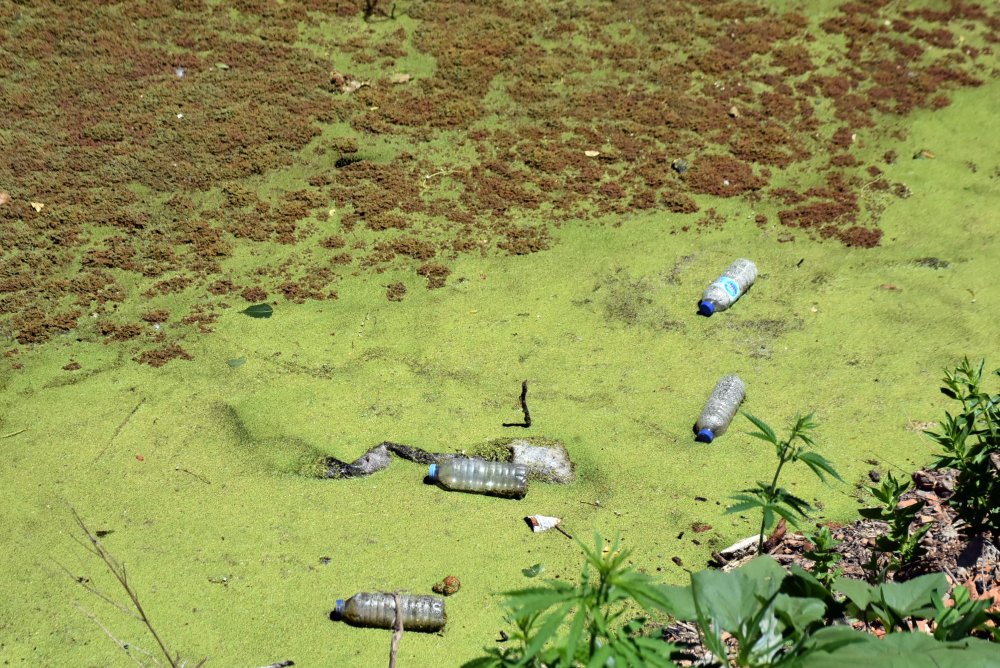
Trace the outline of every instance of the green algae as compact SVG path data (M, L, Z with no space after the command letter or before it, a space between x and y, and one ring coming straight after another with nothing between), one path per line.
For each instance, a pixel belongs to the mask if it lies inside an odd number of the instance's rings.
M0 368L0 491L4 521L13 546L5 563L8 580L19 581L0 616L4 660L41 665L131 665L79 608L92 612L119 637L151 649L141 626L76 586L61 567L117 595L103 568L76 543L71 506L93 527L112 530L104 544L126 564L152 618L172 648L215 665L262 665L288 657L301 665L373 665L386 659L389 634L333 624L325 617L336 599L374 588L425 593L446 574L461 578L462 592L448 599L449 625L442 637L406 634L399 653L402 665L458 664L489 643L503 623L497 593L524 585L523 569L544 562L546 577L578 575L579 550L562 536L527 532L521 517L536 513L558 515L573 535L622 535L637 567L673 583L688 576L670 557L696 568L716 549L754 532L755 518L723 515L728 495L767 475L774 461L739 423L710 447L694 443L690 427L718 376L735 370L749 383L746 408L778 428L797 411L816 411L818 447L849 483L824 486L805 474L788 477L795 494L824 504L816 519L849 521L857 505L853 483L865 478L871 458L906 471L929 461L932 447L910 424L935 418L943 407L935 389L941 369L967 354L997 364L995 313L1000 291L991 277L998 257L996 151L975 129L990 126L997 83L955 94L950 108L906 115L907 140L862 137L873 157L895 148L903 158L884 169L913 192L906 200L881 193L883 244L863 251L829 243L775 243L786 228L754 224L757 213L775 221L779 204L697 196L730 223L680 236L671 213L628 213L607 226L563 227L550 251L522 257L459 256L444 289L424 291L408 268L339 279L339 300L285 304L266 322L223 309L210 336L181 339L194 358L155 369L135 364L122 345L105 345L88 324L16 356L24 369ZM401 460L369 479L317 481L317 463L327 454L350 461L383 439L455 453L508 438L501 424L517 416L516 387L528 378L533 424L524 434L563 442L577 465L572 486L534 485L523 502L445 493L423 483L424 468ZM694 316L700 291L737 255L755 258L763 275L731 311L707 319ZM175 292L122 307L130 317L157 307L185 314L193 294ZM402 303L386 302L383 285L396 280L412 288ZM237 247L228 263L240 269L255 267L250 249ZM291 170L268 185L276 192L296 182ZM910 149L932 149L934 160L909 160ZM949 262L936 269L919 264L930 256ZM358 229L350 240L374 240L378 235ZM693 534L695 522L713 525L709 532ZM301 251L289 246L275 264Z
M753 532L753 519L722 515L728 495L767 473L772 458L738 425L711 447L694 443L690 427L718 374L736 370L748 383L747 409L778 425L800 410L816 410L819 448L851 482L863 478L870 458L906 469L928 462L931 445L906 427L910 421L932 419L941 409L934 387L941 368L968 352L989 354L996 342L989 306L1000 299L996 285L982 280L998 259L988 241L995 190L970 200L968 189L989 187L988 175L955 168L946 183L918 170L944 162L901 163L916 194L885 212L891 243L862 252L832 245L770 243L774 231L746 224L684 237L658 234L659 216L634 216L618 227L567 231L548 253L518 258L461 260L449 287L388 304L377 287L359 279L339 302L289 305L269 321L225 315L213 336L185 343L197 361L154 369L137 367L105 345L58 341L22 355L28 373L4 375L3 431L27 430L2 441L5 518L17 549L10 567L31 574L7 606L20 616L3 648L8 656L89 664L116 663L116 648L74 607L77 602L140 645L142 631L77 588L53 566L53 560L112 589L100 569L74 542L69 504L93 525L115 529L105 542L128 566L151 614L175 648L223 663L293 658L302 664L382 661L386 634L335 625L324 618L334 599L362 590L405 588L420 593L449 573L463 580L462 592L448 600L450 624L443 638L406 636L402 653L414 662L472 657L502 623L495 593L521 585L521 569L544 561L547 576L573 577L579 560L575 546L561 536L531 535L519 518L537 512L558 515L570 531L622 534L638 567L676 583L687 576L670 558L698 565L709 551ZM423 468L402 461L366 480L320 481L301 475L301 466L324 453L351 460L382 439L453 452L504 437L501 423L517 412L513 389L530 378L533 427L525 432L563 441L577 463L577 482L567 487L535 485L523 502L446 493L422 484ZM736 253L755 257L763 276L734 309L706 320L693 315L700 291ZM607 318L607 277L626 273L632 282L656 287L641 304L678 323L664 329L655 317ZM822 486L804 475L788 480L797 495L824 503L824 519L849 520L856 506L852 485ZM953 123L947 111L914 119L914 133L929 137ZM990 165L984 148L951 136L952 150ZM928 255L950 260L948 269L932 270L912 262ZM236 353L248 360L236 373L219 373ZM70 353L83 368L69 376L61 368ZM692 545L694 522L713 525ZM971 107L990 89L962 94ZM722 215L747 216L736 203Z

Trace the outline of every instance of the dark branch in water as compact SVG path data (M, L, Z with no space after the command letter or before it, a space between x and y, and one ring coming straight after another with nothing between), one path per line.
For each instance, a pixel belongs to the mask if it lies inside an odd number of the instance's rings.
M503 427L518 427L529 428L531 425L531 419L526 399L528 388L528 381L524 380L522 383L522 388L520 397L520 401L524 417L524 421L520 423L504 423Z

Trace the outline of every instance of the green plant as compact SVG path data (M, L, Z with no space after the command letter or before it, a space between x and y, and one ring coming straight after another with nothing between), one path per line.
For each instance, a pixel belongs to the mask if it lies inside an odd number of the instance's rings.
M1000 622L1000 613L988 612L992 599L972 600L969 590L962 586L955 586L951 594L951 605L947 605L943 599L935 598L933 604L937 613L934 619L934 637L940 640L952 641L966 637L977 631L988 631L996 640L998 633L996 624ZM992 627L987 622L993 622Z
M985 361L974 368L966 356L961 364L952 371L946 371L941 392L962 404L961 412L955 416L947 412L938 432L924 431L943 448L943 453L936 454L935 469L954 468L958 471L954 494L949 501L971 534L989 529L995 534L1000 533L1000 420L1000 394L991 396L982 390L981 385Z
M817 531L806 537L812 547L804 551L803 555L813 561L812 574L824 587L829 588L840 572L833 567L843 556L834 550L841 543L835 539L827 526L821 526Z
M729 507L726 512L733 513L758 508L763 512L759 533L758 552L762 550L766 532L774 525L776 516L780 516L794 526L798 526L796 514L804 518L811 508L809 503L777 485L780 475L786 463L803 462L824 482L826 473L840 480L840 476L829 462L819 454L807 449L815 446L809 433L816 427L811 414L804 416L797 415L788 437L783 440L779 439L771 427L762 420L747 413L742 414L760 430L749 434L774 445L778 463L770 485L759 481L756 487L744 490L731 497L739 502Z
M503 649L489 648L486 656L465 664L466 668L495 668L513 666L672 666L670 656L676 647L657 638L645 636L642 632L647 620L641 617L623 621L628 602L635 603L648 612L670 611L673 607L666 588L655 583L647 576L636 572L627 565L629 551L622 548L617 540L604 553L604 540L596 533L593 549L579 541L586 558L578 585L552 580L544 586L505 593L508 616L517 628L511 636L516 646Z
M889 472L882 479L878 487L868 487L875 498L881 502L881 506L860 509L859 514L863 517L888 523L887 533L877 536L872 558L865 566L872 582L884 581L887 573L911 562L926 552L920 541L930 528L930 523L920 527L911 533L909 527L926 504L925 500L916 500L908 505L901 506L901 498L910 486L910 481L899 481ZM879 567L878 552L889 555L889 559L883 566Z
M985 600L973 601L965 587L954 587L951 604L945 602L950 583L943 573L932 573L903 582L885 582L875 585L846 578L839 578L834 582L833 590L846 595L844 613L867 623L877 620L888 633L914 630L916 620L933 621L933 637L942 641L957 641L976 633L993 633L989 622L998 622L999 614L987 612L990 602Z
M703 571L692 575L691 611L678 604L684 599L676 593L671 594L679 618L697 621L707 649L717 658L716 666L814 668L851 665L876 666L947 666L994 665L982 662L985 656L995 661L997 646L967 635L984 630L986 620L980 607L957 606L945 630L937 629L934 638L914 629L916 620L935 620L941 617L948 583L942 574L925 575L910 581L872 586L862 581L837 578L832 591L803 569L794 567L788 573L766 554L731 572ZM843 623L853 618L867 622L878 619L893 636L901 636L883 647L877 638ZM721 640L724 631L736 639L736 648L731 652Z
M465 668L562 667L621 667L670 666L685 655L674 645L642 634L648 623L641 617L618 625L629 603L649 611L665 611L682 621L694 622L710 658L706 666L752 668L840 668L844 665L951 668L995 665L996 646L970 634L983 632L991 615L984 612L982 602L972 604L959 597L952 608L943 604L947 582L940 573L905 582L873 585L838 577L832 589L795 564L788 573L770 556L759 557L730 572L706 570L692 574L690 587L658 585L626 565L627 552L615 546L602 556L603 541L597 535L593 551L584 546L586 561L579 585L550 581L547 586L507 593L507 609L515 628L510 649L489 648L484 656L465 664ZM880 622L889 633L883 641L846 623L852 618ZM934 637L913 629L920 618L937 623Z

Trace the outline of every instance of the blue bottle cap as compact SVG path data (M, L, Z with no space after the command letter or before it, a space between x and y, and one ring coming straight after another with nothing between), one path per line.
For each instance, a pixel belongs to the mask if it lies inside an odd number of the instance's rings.
M334 609L332 612L331 617L336 620L342 619L343 617L345 602L343 599L337 599L335 605Z
M712 315L715 310L715 305L711 301L705 300L701 300L698 306L700 314L707 317Z
M712 431L708 428L704 428L699 431L696 437L696 441L706 443L711 443L714 439L714 435Z
M428 471L428 475L430 479L435 480L437 479L438 469L438 464L430 464Z

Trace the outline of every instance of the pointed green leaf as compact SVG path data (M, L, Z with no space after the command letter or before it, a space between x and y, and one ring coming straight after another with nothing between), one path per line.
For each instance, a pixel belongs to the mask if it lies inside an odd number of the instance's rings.
M522 572L525 577L533 578L544 572L545 568L542 563L537 563L529 567L522 569Z
M612 657L613 653L612 648L608 645L603 645L595 651L586 667L589 668L606 668L608 660ZM573 665L571 662L565 665Z
M820 479L825 482L824 472L838 480L842 480L842 478L829 461L817 453L813 452L804 452L799 455L799 459L807 464Z
M565 604L548 615L543 625L539 627L535 634L526 645L524 659L526 660L530 657L534 657L542 648L555 634L565 619L574 604L572 601ZM521 662L525 665L525 660Z
M263 303L250 306L239 312L254 318L270 318L273 313L273 309L268 303Z
M575 614L566 638L566 643L563 653L563 658L566 665L572 665L576 655L577 648L583 635L583 632L589 611L586 605L581 605Z
M847 578L842 576L835 579L832 588L835 592L843 593L856 606L859 611L865 610L871 602L874 590L872 586L863 581Z
M766 441L773 443L779 442L773 429L762 420L745 411L741 413L759 429L761 433L754 432L749 435L751 435Z
M903 582L893 582L880 585L876 595L899 617L908 617L920 613L928 613L933 614L933 600L942 598L948 587L947 577L942 573L931 573Z

